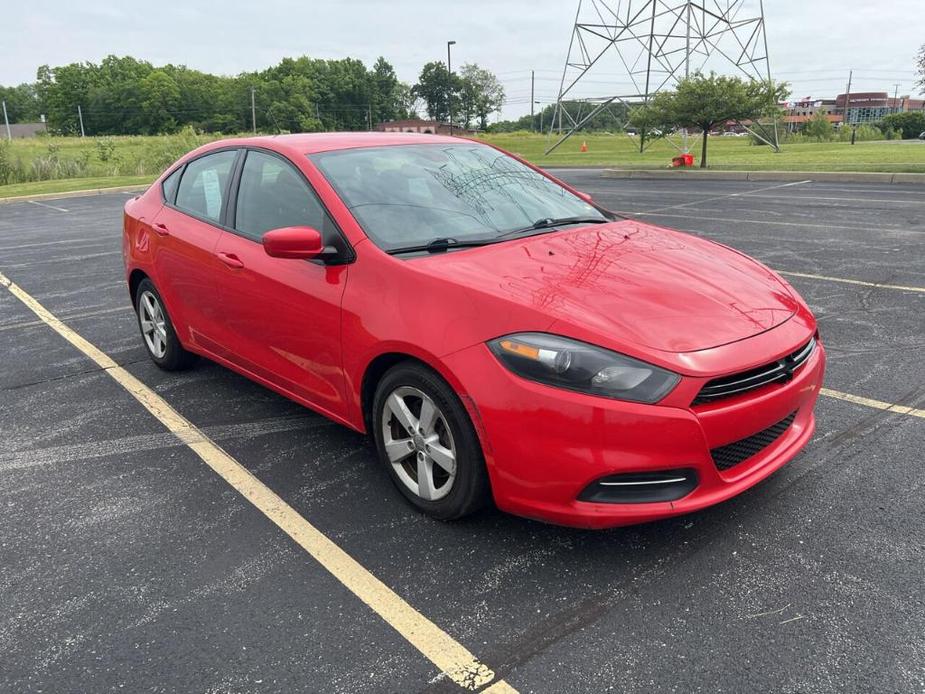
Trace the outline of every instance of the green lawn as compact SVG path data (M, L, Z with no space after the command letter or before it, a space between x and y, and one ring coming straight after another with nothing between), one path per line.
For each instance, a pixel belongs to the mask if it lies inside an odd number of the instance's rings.
M61 179L15 184L0 186L0 198L4 198L20 196L68 192L145 184L149 183L156 177L148 174L139 176L120 176Z
M82 190L148 182L182 154L214 138L186 132L172 136L92 138L44 137L0 144L0 179L9 182L0 186L0 198L21 195ZM925 141L889 141L859 142L854 146L842 142L785 144L779 154L767 147L751 145L748 138L713 137L708 145L710 169L725 170L908 172L925 173ZM638 139L624 135L586 135L572 137L548 157L543 152L554 140L542 135L514 133L483 136L484 140L516 153L541 166L606 166L622 168L666 168L676 151L667 141L657 141L643 154L638 153ZM699 159L699 140L691 139L692 150ZM588 144L588 152L579 152L582 141Z
M838 171L911 172L925 173L925 141L885 141L859 142L853 146L843 142L785 144L778 154L767 147L751 145L747 137L711 137L708 144L709 169L722 170ZM518 154L541 166L567 165L608 166L633 169L667 167L677 152L667 141L656 141L643 155L638 152L638 138L621 135L601 135L573 136L547 157L543 151L555 141L544 136L514 133L484 136L486 141ZM699 164L700 140L692 138L691 149ZM588 152L579 152L582 141L588 144Z

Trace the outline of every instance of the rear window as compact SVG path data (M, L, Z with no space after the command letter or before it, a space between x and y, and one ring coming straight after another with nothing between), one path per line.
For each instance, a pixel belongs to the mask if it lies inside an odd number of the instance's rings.
M221 217L222 207L233 165L237 154L237 150L226 150L198 158L188 163L182 175L177 192L176 207L191 214L217 223Z
M183 167L181 166L164 180L162 184L162 192L164 200L172 204L174 203L179 182Z

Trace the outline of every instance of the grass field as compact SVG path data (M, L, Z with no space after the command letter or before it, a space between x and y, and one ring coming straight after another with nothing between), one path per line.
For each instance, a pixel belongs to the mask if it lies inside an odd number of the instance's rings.
M151 180L180 155L214 138L187 132L172 136L91 138L37 138L0 144L0 192L0 198L51 192L62 192L143 183ZM748 138L714 137L709 144L710 169L729 170L925 172L925 141L887 141L859 142L853 146L844 142L786 144L778 154L766 147L750 145ZM677 151L666 141L656 141L643 155L638 152L638 139L623 135L597 135L577 136L567 141L548 157L543 152L553 141L544 136L521 133L486 135L484 140L516 153L541 166L609 166L621 168L664 168ZM694 140L691 149L699 157L699 140ZM582 142L588 143L588 152L579 152Z
M883 141L859 142L854 145L842 142L785 144L777 154L768 147L751 145L747 137L711 137L708 146L709 169L722 170L838 171L910 172L925 173L925 141ZM666 141L656 141L641 155L638 150L638 138L621 135L593 135L572 137L547 157L543 151L554 142L542 135L516 134L486 136L484 139L542 166L569 165L608 166L637 169L666 167L678 151ZM699 164L701 139L691 138L691 148ZM588 144L588 152L579 152L582 141Z

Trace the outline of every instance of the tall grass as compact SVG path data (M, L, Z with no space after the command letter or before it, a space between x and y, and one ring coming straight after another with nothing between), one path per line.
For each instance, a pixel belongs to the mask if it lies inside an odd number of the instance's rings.
M73 178L123 176L156 175L185 153L221 136L198 134L190 127L174 135L153 137L67 138L41 137L30 140L0 141L0 185Z

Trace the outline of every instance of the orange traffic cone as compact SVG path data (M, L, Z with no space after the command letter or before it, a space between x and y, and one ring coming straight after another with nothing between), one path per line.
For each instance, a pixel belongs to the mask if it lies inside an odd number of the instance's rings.
M584 141L583 141L580 148L580 152L584 153L588 151L588 147L586 142Z

